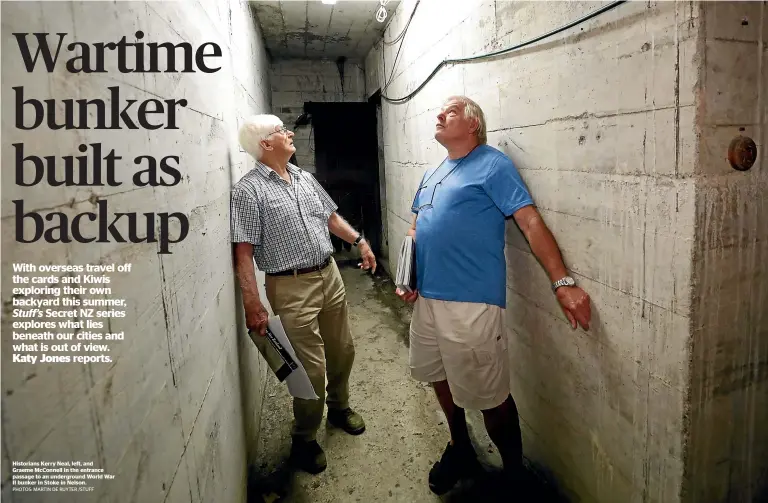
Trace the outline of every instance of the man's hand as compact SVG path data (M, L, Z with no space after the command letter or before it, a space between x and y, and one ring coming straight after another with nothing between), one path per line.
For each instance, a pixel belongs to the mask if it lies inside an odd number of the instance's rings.
M575 330L579 324L586 330L588 330L591 317L590 296L578 286L563 286L556 289L556 296L566 316Z
M375 273L376 267L376 260L374 255L370 247L366 241L362 240L358 245L361 254L362 262L358 265L361 269L368 270L370 269L372 273Z
M395 293L404 301L408 303L412 303L416 301L418 297L418 291L408 292L404 291L397 287Z
M331 233L348 243L352 243L360 236L342 217L335 212L329 216L328 223L328 228ZM376 266L376 259L368 243L363 239L357 245L360 251L362 262L358 265L361 269L370 270L375 274Z
M251 304L250 304L246 310L246 325L249 330L257 333L261 336L265 336L269 316L267 311L261 302L256 302Z

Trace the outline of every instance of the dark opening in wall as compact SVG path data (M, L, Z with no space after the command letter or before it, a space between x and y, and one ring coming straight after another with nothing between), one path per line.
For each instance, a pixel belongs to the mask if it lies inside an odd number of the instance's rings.
M315 150L315 176L339 207L338 213L354 227L362 232L376 255L381 256L381 202L379 186L378 145L376 125L376 104L363 102L325 103L310 102L305 104L305 111L311 115ZM335 249L339 252L343 249L349 250L351 246L332 236Z

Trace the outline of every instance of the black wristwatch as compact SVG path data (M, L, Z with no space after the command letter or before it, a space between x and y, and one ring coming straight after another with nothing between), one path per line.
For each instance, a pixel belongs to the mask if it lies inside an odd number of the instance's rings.
M362 234L359 234L355 241L353 242L353 246L357 247L360 242L361 242L363 238Z

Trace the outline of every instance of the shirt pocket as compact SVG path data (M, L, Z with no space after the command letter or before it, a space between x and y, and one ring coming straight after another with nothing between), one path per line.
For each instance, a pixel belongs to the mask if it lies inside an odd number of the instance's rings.
M300 192L300 200L302 205L302 209L306 209L307 213L311 216L319 219L323 221L327 220L326 212L319 196L313 188L305 185Z

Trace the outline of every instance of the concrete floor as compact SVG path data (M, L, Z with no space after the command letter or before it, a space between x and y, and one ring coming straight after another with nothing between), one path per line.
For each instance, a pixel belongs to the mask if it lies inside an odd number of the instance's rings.
M292 416L291 399L285 387L270 374L266 389L258 450L260 463L251 469L249 502L379 502L452 502L475 501L482 495L482 501L553 501L537 488L535 497L524 497L520 488L506 487L498 476L501 465L500 458L484 429L480 412L468 411L468 421L475 448L488 473L477 480L462 482L449 494L439 497L430 492L427 483L428 471L441 455L449 438L447 425L431 388L410 378L408 372L408 331L411 309L395 296L392 281L383 273L372 276L353 267L342 267L350 311L350 320L356 347L356 360L351 379L351 406L363 416L366 422L366 432L359 436L351 436L324 423L317 437L328 458L328 469L316 476L291 470L287 464Z

